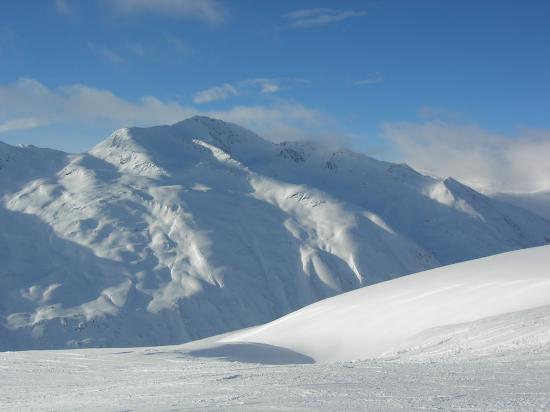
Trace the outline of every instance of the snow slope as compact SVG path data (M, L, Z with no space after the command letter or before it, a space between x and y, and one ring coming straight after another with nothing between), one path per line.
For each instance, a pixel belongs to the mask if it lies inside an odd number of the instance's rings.
M203 117L195 117L171 126L121 129L87 153L71 154L29 146L19 147L0 145L0 350L13 349L150 345L179 343L267 322L324 298L364 286L433 267L520 248L541 245L550 241L550 223L524 210L488 198L452 179L440 180L421 175L405 165L382 162L347 151L334 151L309 143L272 143L239 126Z
M528 193L521 193L505 192L488 194L491 197L503 201L530 211L550 221L550 190L545 190L541 191Z
M235 348L246 346L264 345L263 362L272 363L271 351L278 357L284 349L296 359L300 354L303 360L312 359L319 362L402 356L417 359L466 356L525 351L550 351L550 245L507 253L421 272L363 288L321 301L267 324L185 345L186 350L197 356L232 358Z

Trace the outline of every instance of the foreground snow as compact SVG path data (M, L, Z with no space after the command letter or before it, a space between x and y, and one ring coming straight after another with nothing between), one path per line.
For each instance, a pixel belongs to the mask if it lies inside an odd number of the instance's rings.
M316 303L268 324L178 346L120 349L89 349L0 353L0 410L19 410L228 410L426 410L550 410L550 245L495 256L436 269L371 286Z
M302 365L264 365L191 358L174 347L159 347L147 349L99 349L0 353L0 411L29 410L42 411L57 410L106 410L110 411L193 410L390 410L408 411L431 409L449 410L518 411L550 410L550 357L548 353L477 359L466 362L407 363L391 361L365 361Z

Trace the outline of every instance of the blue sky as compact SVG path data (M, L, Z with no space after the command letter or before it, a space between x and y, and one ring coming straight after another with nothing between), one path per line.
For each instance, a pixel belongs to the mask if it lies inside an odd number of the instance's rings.
M487 151L471 179L480 176L491 184L503 170L484 171L483 162L503 163L520 149L532 146L534 161L546 163L535 155L550 148L550 1L405 0L342 1L102 0L16 0L0 2L0 140L10 143L28 143L71 151L85 151L120 126L171 123L198 112L238 122L273 140L314 139L348 146L382 158L407 161L425 170L461 176L466 172L448 166L447 158L439 166L420 154L427 146L433 155L448 153L452 157ZM529 190L550 185L550 181L538 179ZM518 184L533 177L514 172Z

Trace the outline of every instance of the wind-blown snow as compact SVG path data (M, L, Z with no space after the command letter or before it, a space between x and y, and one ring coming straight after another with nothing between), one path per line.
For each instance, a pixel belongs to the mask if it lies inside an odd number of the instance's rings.
M273 144L238 126L204 117L195 117L171 126L122 129L88 152L74 155L30 146L18 147L0 144L0 350L15 349L149 345L179 343L267 322L324 298L403 275L447 264L525 247L541 245L550 241L550 223L521 209L492 200L451 179L439 180L424 176L406 166L382 162L348 151L332 151L307 143Z
M215 357L230 352L233 345L263 345L267 348L291 351L292 355L323 362L386 357L405 356L452 356L465 352L474 352L483 354L532 349L550 351L550 245L507 253L439 268L403 277L363 288L321 301L267 324L186 345L192 354ZM269 350L263 356L269 362Z

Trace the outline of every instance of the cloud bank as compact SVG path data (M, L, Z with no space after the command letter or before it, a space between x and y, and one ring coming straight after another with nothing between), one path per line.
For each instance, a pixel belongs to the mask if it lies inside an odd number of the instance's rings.
M382 136L394 144L402 160L417 168L439 176L451 176L482 191L488 192L511 191L521 192L546 190L550 189L550 130L524 130L520 135L511 137L489 132L475 125L454 123L441 121L429 121L422 123L386 123L382 129Z
M239 105L223 110L207 110L173 101L159 99L153 96L143 96L136 100L127 100L109 91L78 84L49 88L34 79L20 79L14 83L0 86L0 134L52 125L70 125L76 129L100 124L113 129L130 126L148 126L174 123L197 114L212 116L240 124L273 141L296 140L315 140L331 146L353 146L363 143L349 134L331 133L336 123L327 114L294 101L277 98L271 99L267 104ZM403 161L420 170L439 176L452 176L482 191L491 192L511 191L524 192L550 190L550 130L523 130L518 136L506 136L485 130L476 125L460 123L451 117L445 120L429 120L413 123L387 123L382 126L381 138L390 143L395 153L392 159ZM248 79L253 81L256 92L260 93L272 83L263 79Z
M317 133L327 122L327 115L293 101L278 99L265 105L236 106L226 110L202 110L193 106L186 106L174 101L165 101L152 96L144 96L136 101L130 101L122 98L108 90L102 90L79 84L67 85L52 89L33 79L20 79L12 84L0 86L0 133L40 127L55 124L77 123L82 124L94 124L101 123L114 128L133 126L148 126L174 123L197 114L206 115L237 123L250 128L267 138L276 141L303 139L305 135Z

